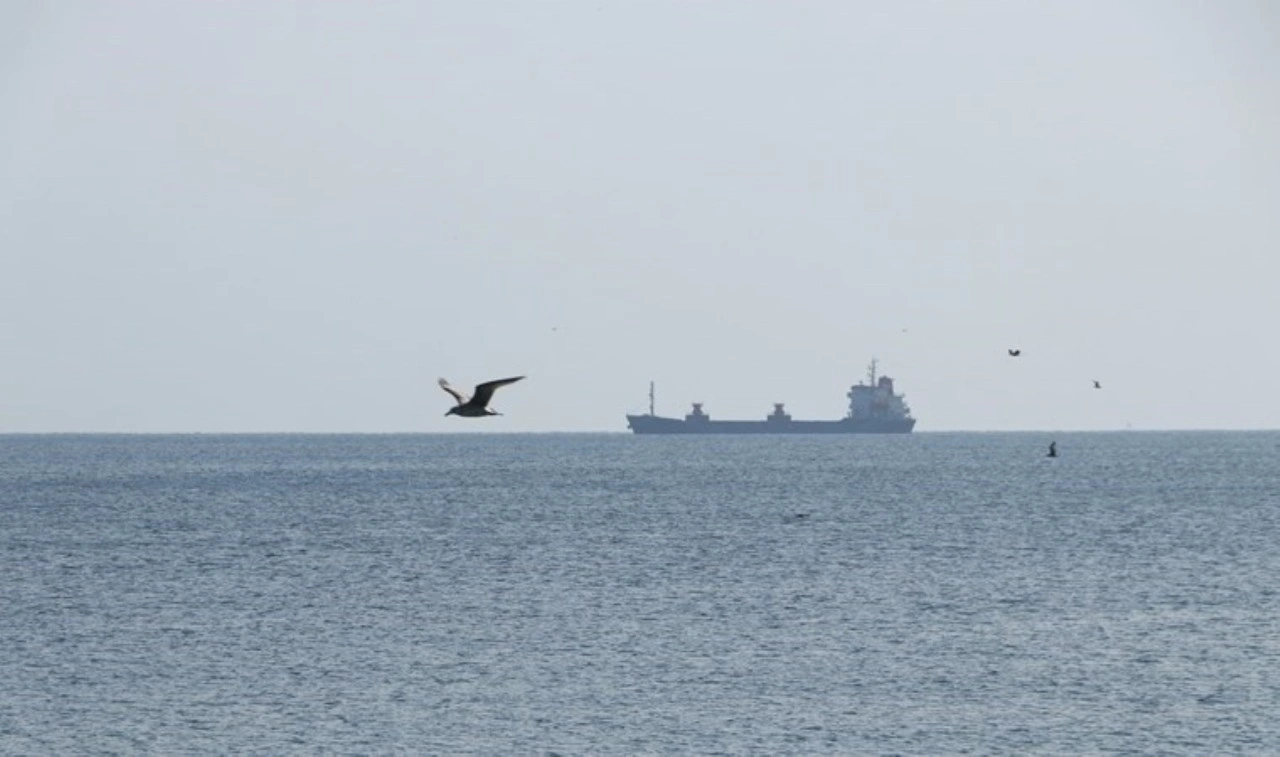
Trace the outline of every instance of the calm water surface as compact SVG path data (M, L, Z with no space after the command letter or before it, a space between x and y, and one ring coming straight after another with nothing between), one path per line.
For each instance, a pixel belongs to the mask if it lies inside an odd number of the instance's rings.
M616 435L304 436L6 436L0 445L0 753L859 754L1276 754L1280 741L1280 433L1056 434L1061 458L1046 459L1044 434L916 434L906 437L663 438Z

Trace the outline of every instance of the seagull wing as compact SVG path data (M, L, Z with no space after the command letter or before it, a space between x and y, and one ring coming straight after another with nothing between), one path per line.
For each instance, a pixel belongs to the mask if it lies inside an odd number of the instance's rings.
M458 404L465 404L468 400L468 396L451 386L444 378L441 378L437 381L442 389L454 397Z
M516 382L524 378L524 375L515 377L485 382L476 386L473 402L482 407L486 407L491 399L496 389L502 386Z

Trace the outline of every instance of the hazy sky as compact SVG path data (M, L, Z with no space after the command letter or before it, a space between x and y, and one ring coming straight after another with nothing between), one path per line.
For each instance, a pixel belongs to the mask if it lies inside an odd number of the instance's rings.
M1230 1L784 2L417 2L29 2L9 0L0 17L0 431L622 431L656 380L659 413L679 416L696 399L715 417L763 417L780 400L796 418L837 418L873 355L906 395L923 429L1280 428L1280 4ZM502 419L443 418L451 400L434 385L441 375L460 385L523 373L528 379L497 394Z

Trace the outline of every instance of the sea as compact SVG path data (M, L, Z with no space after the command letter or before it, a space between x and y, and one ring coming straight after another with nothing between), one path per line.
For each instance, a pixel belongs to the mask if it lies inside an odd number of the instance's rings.
M1280 432L919 433L893 436L678 437L613 434L313 435L0 435L0 754L862 755L1280 754Z

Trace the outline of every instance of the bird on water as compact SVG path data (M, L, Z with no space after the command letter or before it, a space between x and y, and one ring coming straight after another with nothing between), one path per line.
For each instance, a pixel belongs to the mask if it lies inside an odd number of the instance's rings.
M451 386L444 378L439 378L439 386L455 398L457 405L449 410L445 415L456 415L464 417L480 417L502 415L488 406L497 388L522 380L524 376L508 378L490 381L476 385L474 393L470 398L464 393Z
M1056 447L1056 440L1049 445L1049 450L1046 456L1049 457L1057 457L1058 455Z

